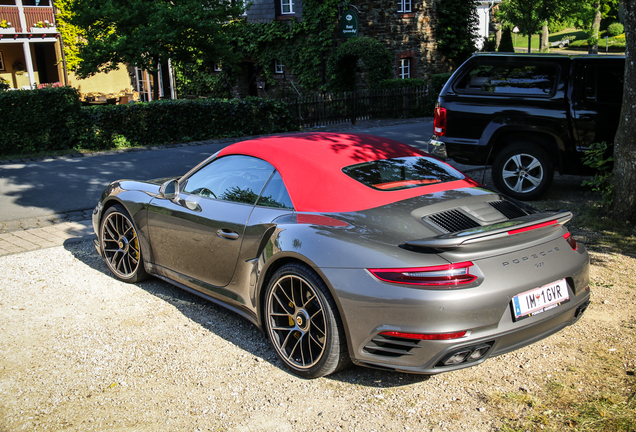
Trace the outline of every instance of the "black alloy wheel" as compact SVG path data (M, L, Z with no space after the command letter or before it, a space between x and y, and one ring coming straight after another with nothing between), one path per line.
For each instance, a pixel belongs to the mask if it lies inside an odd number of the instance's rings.
M525 200L531 200L539 198L548 188L552 182L554 173L551 160L544 151L535 145L523 143L512 146L498 154L492 166L492 177L495 187L501 192L516 199Z
M266 331L280 359L294 373L305 378L314 378L328 375L347 366L350 361L348 354L343 328L334 302L325 284L311 268L301 263L291 263L282 267L273 275L266 292L264 303Z
M124 282L133 283L140 281L146 278L147 274L144 268L142 255L139 241L136 229L127 211L120 205L111 206L104 214L100 224L100 234L99 238L101 250L106 263L110 270L116 278Z

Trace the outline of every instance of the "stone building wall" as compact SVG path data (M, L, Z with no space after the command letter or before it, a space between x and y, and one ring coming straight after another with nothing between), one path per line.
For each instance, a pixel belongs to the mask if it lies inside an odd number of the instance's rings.
M396 0L363 0L358 4L353 3L360 10L358 14L359 22L359 36L365 36L372 37L384 43L392 54L394 61L393 68L395 77L399 77L398 69L401 58L411 58L411 78L429 79L432 74L448 71L448 67L443 61L442 57L437 54L434 31L435 21L434 6L435 0L412 0L411 12L403 13L398 13L398 6Z

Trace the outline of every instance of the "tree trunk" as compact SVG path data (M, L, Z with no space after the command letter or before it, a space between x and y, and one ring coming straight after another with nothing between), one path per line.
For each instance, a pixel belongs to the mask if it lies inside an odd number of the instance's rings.
M495 41L496 49L497 51L501 42L502 34L502 28L501 24L497 23L495 26L496 30L495 37Z
M601 11L601 5L599 1L594 4L596 11L594 19L592 24L591 35L590 41L588 49L588 54L598 54L598 46L600 26L602 16Z
M549 32L548 25L547 21L543 24L542 31L540 49L543 52L549 49Z
M528 33L528 52L530 55L531 51L531 48L532 34L530 33Z
M611 218L617 221L629 221L636 225L636 68L634 64L636 52L636 0L623 0L625 16L626 54L624 89L621 113L617 132L614 141L614 166L612 174L612 181L614 197L611 207Z

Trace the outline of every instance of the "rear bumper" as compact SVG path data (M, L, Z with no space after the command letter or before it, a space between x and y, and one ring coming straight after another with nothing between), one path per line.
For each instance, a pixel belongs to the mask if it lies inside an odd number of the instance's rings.
M476 365L491 357L503 354L533 343L549 336L578 321L589 303L589 256L581 244L576 252L559 246L557 242L540 245L521 252L519 256L501 257L473 261L486 275L484 283L471 288L448 290L432 290L381 282L364 270L352 269L322 269L335 294L346 331L352 360L356 364L411 373L435 374ZM565 277L568 285L569 302L515 322L511 305L513 296L558 280ZM463 337L447 340L422 340L382 335L383 332L426 334L442 334L466 332ZM448 363L449 358L467 351L475 356L462 361ZM518 263L513 266L501 262L511 258ZM541 256L541 263L533 258ZM537 263L543 271L537 272Z
M564 311L536 322L521 329L455 343L445 347L435 346L429 342L420 345L419 350L426 351L433 349L443 348L423 366L395 365L388 362L364 361L360 362L354 359L354 363L365 366L383 369L389 369L401 372L424 374L434 374L471 367L483 363L486 359L507 353L524 347L546 338L573 324L579 320L590 303L589 294L569 307L567 311ZM445 361L452 357L466 352L471 353L483 347L488 348L484 355L474 360L469 360L453 365L444 365Z

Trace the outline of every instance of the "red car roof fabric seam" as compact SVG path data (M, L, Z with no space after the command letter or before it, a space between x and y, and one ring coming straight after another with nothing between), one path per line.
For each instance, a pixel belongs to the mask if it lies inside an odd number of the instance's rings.
M301 212L352 212L378 207L422 195L479 185L470 178L449 182L391 191L384 191L371 188L346 175L342 170L346 166L377 160L414 156L429 156L425 152L391 139L362 134L312 133L302 133L291 135L272 136L239 142L229 146L219 152L219 157L235 154L253 156L267 161L278 170L286 186L295 209Z

